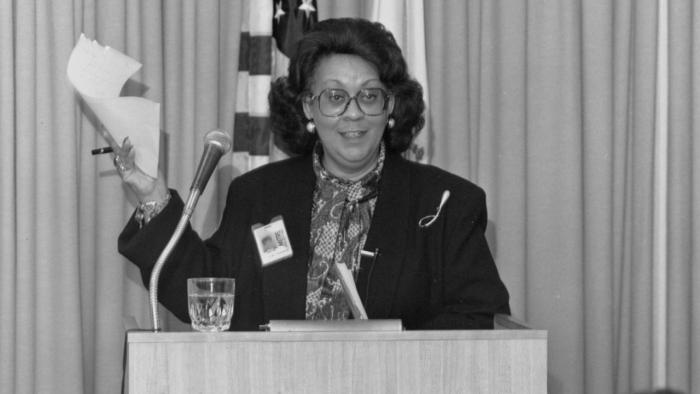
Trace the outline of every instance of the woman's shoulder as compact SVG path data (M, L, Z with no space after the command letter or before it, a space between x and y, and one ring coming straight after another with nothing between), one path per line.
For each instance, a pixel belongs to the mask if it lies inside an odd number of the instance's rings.
M410 175L412 188L417 189L422 189L428 187L432 189L440 189L451 190L452 193L457 192L463 195L483 195L484 191L479 185L463 177L438 167L434 165L415 162L401 158L400 163Z
M408 177L408 198L418 211L422 211L427 208L432 209L439 205L444 205L445 212L450 217L459 219L479 217L486 218L486 194L483 188L471 181L463 177L433 165L413 162L403 159L401 166Z

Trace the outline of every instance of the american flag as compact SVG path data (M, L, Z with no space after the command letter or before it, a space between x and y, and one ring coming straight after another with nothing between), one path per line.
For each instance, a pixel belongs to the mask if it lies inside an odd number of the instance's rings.
M289 61L299 39L317 20L316 0L246 0L243 7L244 17L241 32L236 110L234 124L233 163L236 175L246 172L259 166L285 157L284 153L275 147L271 135L267 97L272 79L286 74Z

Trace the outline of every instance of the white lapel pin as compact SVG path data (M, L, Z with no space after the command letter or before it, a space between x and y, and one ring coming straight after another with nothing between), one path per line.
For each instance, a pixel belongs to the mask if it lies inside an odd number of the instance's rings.
M439 205L435 214L422 217L418 222L419 228L426 228L432 225L438 218L440 214L443 207L451 195L449 190L445 190L442 195Z

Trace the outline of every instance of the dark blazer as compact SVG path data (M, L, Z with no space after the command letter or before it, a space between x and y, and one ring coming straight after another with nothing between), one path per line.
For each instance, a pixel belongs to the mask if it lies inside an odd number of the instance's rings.
M401 318L407 329L452 328L491 328L494 313L509 313L508 293L498 274L484 235L487 219L484 193L477 185L435 167L410 162L397 155L387 154L379 187L379 194L364 250L380 252L376 259L363 257L356 285L370 318ZM236 278L236 294L232 330L252 330L272 319L305 319L306 278L310 255L310 219L315 178L310 155L269 164L236 178L230 185L226 205L219 228L209 240L204 241L189 227L160 274L159 301L181 319L188 322L186 278L200 276L227 276ZM140 267L144 282L148 284L151 270L179 220L184 203L175 191L167 207L142 229L131 219L119 237L119 251ZM283 217L294 255L290 258L262 268L251 229L254 224L266 224L278 214ZM429 228L418 228L419 218L435 213L444 190L450 190L451 195L437 220Z

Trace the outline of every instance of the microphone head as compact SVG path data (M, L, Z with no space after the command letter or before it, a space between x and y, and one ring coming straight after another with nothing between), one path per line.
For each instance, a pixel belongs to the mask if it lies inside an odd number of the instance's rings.
M206 134L204 138L205 142L205 145L211 145L215 146L220 149L222 154L224 154L231 150L232 144L232 140L230 136L226 133L220 130L212 130Z

